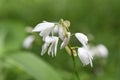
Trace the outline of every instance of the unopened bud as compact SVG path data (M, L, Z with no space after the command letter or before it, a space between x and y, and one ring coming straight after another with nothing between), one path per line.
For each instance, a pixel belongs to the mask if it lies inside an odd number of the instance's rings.
M66 20L65 19L64 24L66 27L70 27L70 21Z

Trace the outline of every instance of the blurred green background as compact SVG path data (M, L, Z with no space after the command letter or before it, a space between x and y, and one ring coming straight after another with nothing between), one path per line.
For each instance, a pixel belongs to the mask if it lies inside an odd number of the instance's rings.
M34 43L32 48L28 50L23 49L22 45L24 38L28 36L30 34L25 31L26 26L31 26L33 27L44 20L49 21L59 21L60 18L66 19L71 21L71 26L70 28L72 32L82 32L88 35L93 35L94 39L88 42L91 44L96 45L100 43L105 44L109 51L109 55L107 59L105 60L98 59L93 61L94 67L92 68L89 66L83 67L78 57L76 57L77 67L79 74L81 80L120 80L120 25L120 0L0 0L0 80L75 80L73 70L73 63L71 58L66 52L63 48L63 50L58 49L58 52L56 57L55 58L49 57L46 53L45 55L41 57L40 55L41 47L42 43L43 43L41 38L38 38ZM72 40L73 45L77 44L76 41Z

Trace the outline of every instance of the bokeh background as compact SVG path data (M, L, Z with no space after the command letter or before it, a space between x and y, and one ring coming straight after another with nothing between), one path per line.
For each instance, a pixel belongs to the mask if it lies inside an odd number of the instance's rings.
M62 18L66 20L70 20L71 22L71 26L70 28L73 33L76 32L81 32L87 34L90 39L89 44L96 45L100 43L105 44L109 51L109 55L107 59L96 59L93 61L94 67L92 68L89 66L83 67L78 57L76 57L77 68L81 80L120 80L120 25L120 0L0 0L0 80L75 80L74 75L73 63L71 57L67 54L65 50L60 50L58 47L58 52L56 57L55 58L49 57L46 53L44 56L40 56L41 46L43 42L41 38L39 37L37 33L33 35L37 37L33 44L32 48L27 50L22 47L22 44L24 40L24 38L32 34L26 32L25 29L28 26L34 27L37 24L43 21L43 20L50 21L58 21ZM75 40L71 40L71 44L75 45L77 44Z

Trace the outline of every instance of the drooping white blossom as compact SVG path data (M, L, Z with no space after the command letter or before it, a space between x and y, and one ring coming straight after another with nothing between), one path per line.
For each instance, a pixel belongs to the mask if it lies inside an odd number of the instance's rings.
M48 54L49 56L51 54L53 57L56 56L57 48L59 38L54 36L48 36L45 38L45 42L42 47L41 55L44 55L48 49ZM50 48L48 48L48 47L49 47Z
M34 36L31 35L25 38L23 43L23 47L27 49L31 48L33 41L35 40Z
M87 36L82 33L75 33L75 36L84 47L88 47L86 46L88 42L88 40Z
M93 67L92 60L93 58L90 52L88 52L90 51L85 48L83 46L82 48L78 48L78 55L80 59L84 66L90 64L92 68L92 65Z

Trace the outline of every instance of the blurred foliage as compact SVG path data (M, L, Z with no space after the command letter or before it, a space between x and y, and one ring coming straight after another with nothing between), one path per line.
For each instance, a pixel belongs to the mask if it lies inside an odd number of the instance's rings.
M57 21L61 18L70 20L71 22L71 27L70 27L72 32L82 32L87 34L89 38L93 36L92 41L91 39L90 43L95 45L101 43L105 44L108 47L109 51L109 56L107 60L103 60L99 59L93 61L95 67L91 68L89 66L83 67L80 62L80 60L76 57L77 66L81 80L120 80L119 73L120 75L120 62L119 64L120 56L120 22L120 0L0 0L0 80L54 80L60 80L61 78L64 80L74 80L73 73L73 66L71 57L63 50L58 49L58 53L56 57L54 58L49 57L47 54L41 57L40 54L42 42L38 38L38 42L34 42L33 47L33 48L29 50L30 52L27 51L22 48L22 43L24 39L24 38L29 34L25 32L25 27L27 26L31 26L33 27L44 20L49 21ZM71 44L73 45L77 45L78 44L75 40L71 40ZM25 51L27 52L22 52Z

